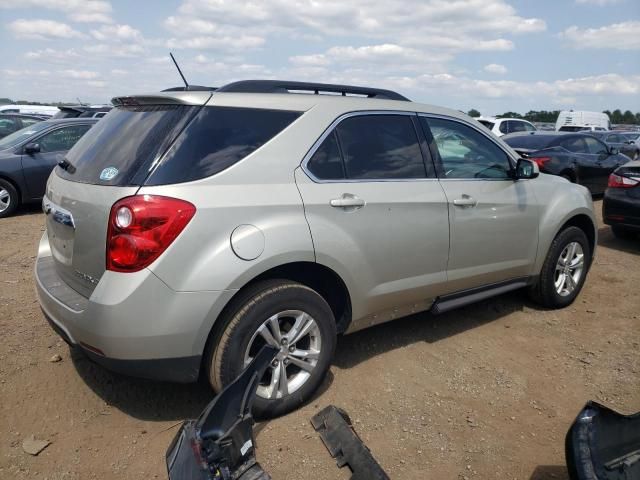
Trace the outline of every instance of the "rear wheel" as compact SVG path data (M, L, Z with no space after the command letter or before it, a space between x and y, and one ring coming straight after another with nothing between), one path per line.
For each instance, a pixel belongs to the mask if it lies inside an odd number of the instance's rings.
M17 208L19 204L19 198L18 193L14 186L9 182L3 179L0 179L0 218L8 217L14 213Z
M551 245L536 284L531 287L530 294L535 301L546 307L553 308L561 308L567 306L573 302L583 286L591 259L591 249L585 233L579 227L568 227L558 234Z
M268 344L279 348L279 353L260 381L254 402L254 414L261 418L277 416L290 412L308 400L321 383L329 367L334 353L336 341L336 326L332 311L326 301L315 291L301 284L285 280L270 280L253 285L235 301L226 318L219 318L225 323L218 340L211 346L206 360L209 380L214 390L219 391L236 378L255 356L263 345Z

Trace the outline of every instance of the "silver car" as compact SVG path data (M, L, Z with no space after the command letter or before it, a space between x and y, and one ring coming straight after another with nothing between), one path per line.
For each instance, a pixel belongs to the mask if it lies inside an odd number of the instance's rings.
M35 267L38 297L46 318L63 338L109 369L139 376L187 383L205 374L216 391L232 380L266 343L281 349L258 388L255 410L258 415L280 415L295 408L311 396L330 366L338 336L420 311L439 313L514 289L525 288L545 307L558 308L572 304L584 283L596 244L596 223L588 190L558 177L539 174L536 164L519 158L515 152L476 121L456 111L415 103L392 91L345 86L271 81L248 81L231 84L214 91L183 91L114 98L115 108L80 140L50 176L43 201L47 229L41 241Z

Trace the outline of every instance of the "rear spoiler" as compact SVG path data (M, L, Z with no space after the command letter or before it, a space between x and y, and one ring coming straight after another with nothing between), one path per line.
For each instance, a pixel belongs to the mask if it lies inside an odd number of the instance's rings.
M138 95L115 97L111 99L111 103L116 107L123 106L166 105L189 105L200 106L204 105L208 102L212 95L211 90L205 91L183 91Z

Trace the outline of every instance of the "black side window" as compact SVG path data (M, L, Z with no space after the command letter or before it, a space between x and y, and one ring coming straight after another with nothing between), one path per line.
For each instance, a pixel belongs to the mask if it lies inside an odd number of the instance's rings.
M40 146L40 152L42 153L62 151L70 150L75 144L91 127L91 125L75 125L73 126L63 127L45 135L36 141Z
M473 128L456 121L437 118L430 118L420 117L424 130L430 131L441 160L445 178L457 178L461 179L470 178L502 179L511 178L512 167L507 154L490 139Z
M344 167L337 140L335 131L333 131L322 143L308 162L307 167L312 174L319 179L328 180L337 180L345 178Z
M506 134L510 132L510 121L503 121L500 123L499 130L500 132Z
M510 121L509 124L510 124L509 129L509 133L518 132L522 132L527 131L525 122L515 121Z
M398 179L427 178L425 167L416 132L411 117L407 115L364 115L345 119L337 126L336 130L344 159L346 177L350 179Z
M561 146L570 151L576 153L588 153L587 145L584 141L584 138L580 137L573 137L562 141Z
M20 129L19 122L14 118L8 117L0 118L0 137L6 136Z
M608 153L608 149L605 144L598 140L592 137L587 137L584 139L587 145L588 152L592 154L604 154Z
M283 130L302 114L300 112L262 109L226 107L204 107L182 133L168 152L157 169L146 182L147 185L156 185L185 182L200 179L219 173L247 156L262 146Z

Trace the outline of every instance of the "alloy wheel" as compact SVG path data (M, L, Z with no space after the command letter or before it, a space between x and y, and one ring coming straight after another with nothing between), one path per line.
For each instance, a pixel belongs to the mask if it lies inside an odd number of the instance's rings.
M572 294L579 284L584 271L584 253L581 245L577 242L571 242L565 246L558 259L555 270L554 281L556 292L563 297Z
M273 315L263 322L253 335L246 349L244 357L244 367L248 365L263 345L268 344L280 350L262 379L257 389L257 395L266 399L279 399L291 394L302 387L309 379L317 364L322 346L322 340L319 327L315 320L308 314L300 310L286 310Z
M10 207L11 203L11 197L9 191L1 187L0 188L0 213L5 211Z

